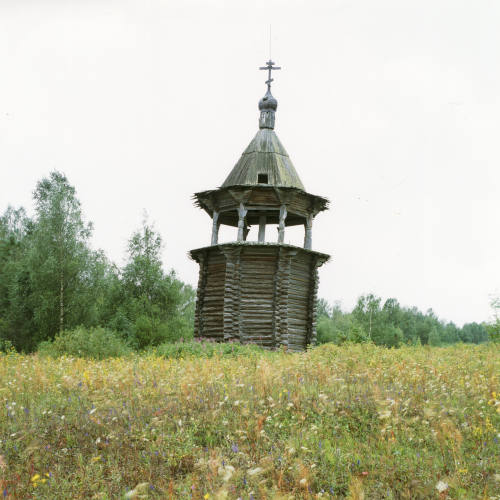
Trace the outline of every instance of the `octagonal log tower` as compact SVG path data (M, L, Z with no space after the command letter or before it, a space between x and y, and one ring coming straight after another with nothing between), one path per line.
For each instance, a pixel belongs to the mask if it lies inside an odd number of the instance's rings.
M269 71L266 94L259 102L259 130L220 188L195 194L196 205L206 211L212 219L212 232L211 245L191 251L190 255L200 266L195 317L195 337L221 341L235 341L258 344L268 348L286 347L289 351L300 351L316 341L316 309L318 282L318 268L329 259L328 255L312 250L312 226L314 217L329 206L325 198L307 193L287 153L274 131L277 102L271 93L271 71L278 69L271 60L263 69ZM304 247L284 244L285 227L302 224L305 230ZM220 224L236 227L236 242L218 244L218 236ZM278 225L278 239L276 243L266 242L266 225ZM254 225L259 227L257 242L247 241L249 228Z

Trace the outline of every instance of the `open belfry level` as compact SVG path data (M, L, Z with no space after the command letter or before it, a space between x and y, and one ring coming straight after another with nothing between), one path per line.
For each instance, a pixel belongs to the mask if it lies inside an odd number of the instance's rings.
M292 351L301 351L316 340L316 308L318 281L318 267L328 260L330 256L312 250L312 229L314 216L329 207L327 199L307 193L286 151L274 131L277 100L271 95L271 70L278 69L271 60L262 68L269 72L266 95L259 102L259 130L220 188L195 194L196 205L204 209L212 219L212 232L211 245L190 252L191 256L200 266L195 319L195 336L218 341L235 341L254 343L270 348L285 346ZM284 244L286 226L304 225L304 247ZM235 227L236 242L218 244L218 235L221 224ZM278 242L266 242L266 229L267 225L278 226ZM251 225L258 225L258 242L246 241Z

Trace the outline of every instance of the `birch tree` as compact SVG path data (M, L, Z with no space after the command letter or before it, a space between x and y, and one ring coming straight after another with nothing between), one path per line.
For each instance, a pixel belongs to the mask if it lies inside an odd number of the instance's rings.
M87 245L92 229L91 224L84 222L79 201L76 197L75 188L70 185L64 174L54 171L48 177L39 181L34 192L35 209L36 213L29 255L29 268L32 285L32 295L35 325L38 327L37 340L42 340L53 337L57 331L62 332L69 322L74 324L82 312L79 302L79 294L83 292L85 275L91 255Z

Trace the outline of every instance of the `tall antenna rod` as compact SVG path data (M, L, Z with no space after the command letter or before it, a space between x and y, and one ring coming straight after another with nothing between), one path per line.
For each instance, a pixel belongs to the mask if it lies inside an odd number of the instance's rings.
M269 28L269 60L272 60L271 54L271 50L272 34L272 26L270 23Z

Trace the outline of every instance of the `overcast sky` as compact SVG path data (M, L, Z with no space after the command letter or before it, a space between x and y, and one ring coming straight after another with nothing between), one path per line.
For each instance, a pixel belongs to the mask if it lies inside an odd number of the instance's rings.
M350 309L360 294L370 292L425 310L431 307L440 318L461 323L486 320L490 316L489 295L500 290L500 2L493 0L329 0L325 1L67 0L0 0L0 211L11 205L32 208L31 195L37 181L54 169L64 172L77 190L86 218L95 224L93 246L101 248L117 263L123 262L127 238L140 224L144 208L165 240L164 266L176 269L181 278L196 285L198 268L187 256L188 250L210 244L211 219L192 204L192 193L220 186L258 129L258 101L265 92L265 74L257 69L269 58L269 22L272 26L272 59L283 68L274 75L273 93L279 102L275 128L308 192L330 198L332 208L315 219L312 248L332 255L332 261L320 269L320 296ZM295 229L287 234L286 241L300 243L303 235ZM236 229L222 232L225 239L236 239Z

